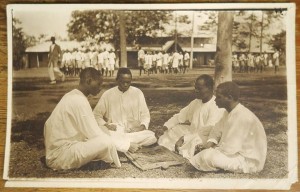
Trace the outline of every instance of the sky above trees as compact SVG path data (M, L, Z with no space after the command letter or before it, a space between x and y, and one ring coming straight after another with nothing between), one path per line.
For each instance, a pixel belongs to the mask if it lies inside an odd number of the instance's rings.
M19 26L23 28L23 32L28 35L31 36L39 37L40 35L60 37L64 39L68 39L68 29L67 25L71 20L71 15L73 11L78 10L87 10L84 8L81 9L77 7L76 9L72 8L65 7L62 9L55 9L39 10L37 9L33 11L29 10L24 11L20 10L13 13L14 18L16 18L21 22ZM182 23L177 23L177 32L183 34L186 36L190 36L192 28L192 23L193 11L176 11L176 13L172 12L173 21L168 24L163 24L166 30L163 32L158 31L158 36L166 36L174 31L175 25L174 19L176 14L177 18L178 17L185 15L187 18L188 23L180 22ZM203 24L208 21L209 15L202 12L196 11L194 14L194 34L196 35L200 33L203 28ZM269 33L274 34L280 33L285 27L284 22L279 21L277 22L273 22L271 27L265 30ZM255 14L259 18L262 12L256 11ZM210 30L215 33L217 30ZM241 16L239 20L243 19ZM208 29L212 29L209 26Z

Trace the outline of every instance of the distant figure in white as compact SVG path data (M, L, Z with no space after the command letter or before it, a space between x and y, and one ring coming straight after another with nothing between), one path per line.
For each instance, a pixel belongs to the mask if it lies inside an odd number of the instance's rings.
M279 52L277 49L276 51L273 55L273 60L274 62L273 61L275 68L275 75L279 70Z
M115 65L116 63L116 57L115 53L113 49L111 49L109 53L109 76L114 76Z
M179 62L180 58L180 54L176 51L175 51L172 56L172 68L175 74L179 73L178 72Z
M169 58L169 54L168 53L164 51L163 54L163 58L162 73L163 73L167 74L168 72L168 68Z
M48 119L45 124L44 131L46 154L46 165L55 170L61 170L78 168L93 160L102 160L108 163L114 163L117 167L121 167L116 148L109 134L108 130L104 127L99 127L94 116L90 105L87 99L87 95L96 95L99 93L103 80L100 72L95 69L90 67L91 68L85 68L80 74L80 82L78 88L71 91L63 96L63 97L57 105Z
M65 80L65 76L60 70L58 65L60 64L58 63L62 61L62 53L61 49L59 45L55 43L55 37L51 37L52 44L50 45L48 57L49 61L48 66L48 70L50 78L50 84L56 84L56 80L55 73L60 77L63 82Z
M238 85L232 82L226 82L219 85L216 92L216 103L219 108L225 108L226 111L221 119L212 130L210 134L204 150L193 157L190 161L193 166L199 170L204 171L212 171L223 170L242 173L253 173L261 171L263 169L266 158L267 148L267 143L265 131L263 126L259 119L251 111L241 104L239 102L240 91Z
M186 72L188 67L189 67L190 57L188 52L185 52L184 57L183 69L183 73L185 73Z
M103 52L101 48L99 48L99 52L97 57L98 59L97 58L98 64L98 70L101 71L101 72L103 76L105 71L104 60L104 56Z
M105 70L105 76L109 75L108 74L108 71L110 71L109 68L110 70L109 57L109 53L107 49L108 48L105 48L103 54L102 52L103 60L103 64L104 62L103 67Z
M144 65L145 63L145 54L144 50L140 47L139 46L138 57L138 65L140 73L139 73L141 77L142 71L146 72L145 71Z
M97 55L98 57L98 51L97 53L96 48L92 48L92 51L90 53L90 57L91 67L93 67L98 70L98 60Z
M119 142L124 144L116 144L119 151L125 152L128 150L134 152L142 146L148 146L154 144L157 140L153 131L148 130L150 119L150 114L145 100L144 95L141 90L135 87L131 86L132 76L131 71L127 68L119 68L116 79L118 85L104 92L99 101L94 109L94 114L99 126L105 125L110 131L112 136L120 138Z
M163 146L167 148L172 151L177 151L185 157L189 158L193 157L195 152L205 145L209 134L213 126L219 121L221 117L225 110L218 108L215 102L215 97L213 94L213 89L214 83L212 77L206 74L198 76L195 82L195 92L196 98L187 106L182 109L165 123L163 128L166 130L162 136L158 139L158 144Z

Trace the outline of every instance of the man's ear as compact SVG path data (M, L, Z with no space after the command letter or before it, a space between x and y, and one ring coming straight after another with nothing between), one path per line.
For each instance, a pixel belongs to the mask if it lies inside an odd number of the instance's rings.
M234 100L233 96L232 95L228 95L227 98L232 101Z
M92 81L91 77L90 79L89 77L86 81L87 85L90 85Z

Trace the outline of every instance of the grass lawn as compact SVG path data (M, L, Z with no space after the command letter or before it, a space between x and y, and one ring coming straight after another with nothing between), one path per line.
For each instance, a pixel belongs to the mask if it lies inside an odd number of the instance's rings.
M285 71L283 68L279 74L274 75L272 68L261 74L234 74L232 79L240 85L241 91L241 103L254 112L263 123L267 135L268 145L267 158L264 169L260 173L252 174L238 174L221 171L216 173L209 173L198 171L191 166L188 162L182 165L170 167L166 170L156 169L145 171L141 171L136 167L121 153L120 158L122 164L122 168L110 168L105 163L93 162L77 170L61 171L54 171L45 167L41 160L45 153L43 141L43 127L45 122L58 102L64 94L77 87L78 81L78 77L67 78L65 82L54 85L48 85L47 69L29 69L31 70L18 71L13 73L13 102L11 144L11 149L9 169L9 177L14 178L49 178L53 177L84 178L100 178L104 177L109 178L283 178L287 177L288 170L287 115L287 87ZM144 93L151 115L151 121L149 129L155 132L157 136L162 135L161 128L164 122L194 99L193 86L194 81L197 76L205 73L213 75L213 69L199 69L195 70L190 70L188 74L184 74L172 75L174 74L162 75L138 76L137 71L133 71L133 86L139 87ZM103 90L97 96L88 98L92 107L94 107L104 91L115 85L115 79L110 77L104 80Z

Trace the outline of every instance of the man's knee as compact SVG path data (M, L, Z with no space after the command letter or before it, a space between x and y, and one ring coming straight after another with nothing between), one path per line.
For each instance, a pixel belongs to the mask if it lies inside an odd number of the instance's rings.
M163 146L170 150L171 151L175 151L175 144L171 138L165 133L165 134L160 137L159 136L158 142L157 140L158 145Z
M105 146L109 147L114 145L114 144L111 138L100 136L93 138L86 142L89 142L91 147L99 149L103 148L103 146Z
M208 162L212 164L216 164L215 163L218 159L216 153L215 154L215 149L211 148L207 149L206 149L202 151L199 153L200 159L200 160L204 162Z
M148 137L147 140L148 140L147 145L151 145L157 142L157 137L156 139L155 135L152 135Z
M145 138L144 146L148 146L153 144L157 142L157 137L156 139L155 134L154 132L149 130L145 130L144 132L146 133L146 140Z

